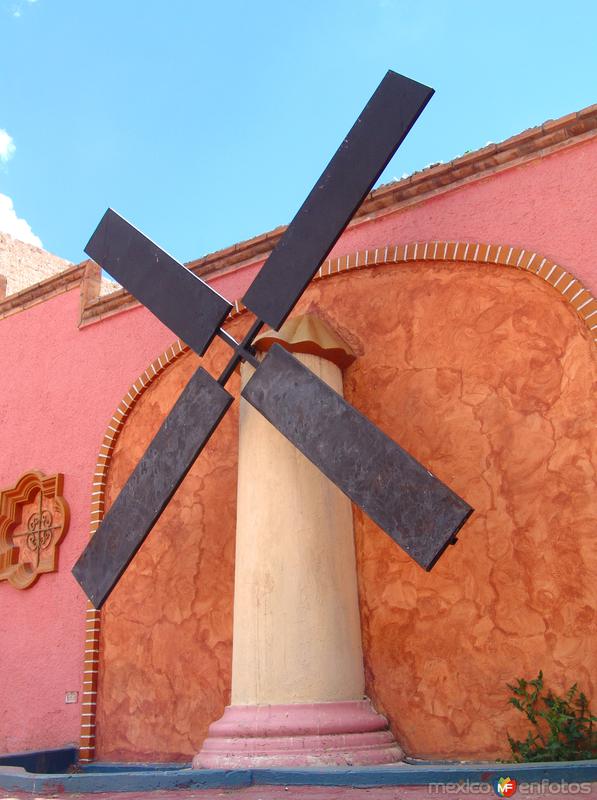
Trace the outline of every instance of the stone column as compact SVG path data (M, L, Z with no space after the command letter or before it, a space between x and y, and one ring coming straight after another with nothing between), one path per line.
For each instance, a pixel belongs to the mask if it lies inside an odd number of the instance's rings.
M386 720L375 712L365 697L351 502L256 410L241 399L232 682L231 703L220 720L210 726L209 734L193 766L228 768L258 766L395 763L403 755L388 729ZM279 332L262 333L255 346L263 352L275 341L285 347L337 392L342 393L342 368L355 359L350 349L320 318L307 316L290 319ZM244 386L254 369L245 363L240 372Z

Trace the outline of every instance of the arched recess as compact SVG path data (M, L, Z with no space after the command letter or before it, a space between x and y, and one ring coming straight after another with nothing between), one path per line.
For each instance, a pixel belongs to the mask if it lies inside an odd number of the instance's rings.
M507 267L537 278L550 286L568 304L590 334L592 340L597 342L597 302L590 292L568 271L546 257L534 252L508 245L471 242L428 241L403 244L390 244L355 252L326 261L315 277L315 281L331 279L345 275L347 271L381 269L395 265L410 267L429 265L481 268L493 266ZM90 535L96 530L104 513L106 480L115 446L126 420L147 388L172 365L188 352L186 345L177 341L148 366L127 392L112 417L102 443L95 472L92 497ZM101 615L90 606L87 610L84 687L80 751L82 761L93 760L95 753L95 723ZM244 317L244 307L237 301L227 327L237 319ZM369 674L369 690L375 695L375 677ZM378 695L376 701L382 710L386 710L384 698ZM458 732L459 722L449 719L448 726ZM438 707L435 713L441 718L450 712ZM398 608L408 608L408 601L404 599L398 602ZM403 733L401 725L397 724L398 733ZM444 676L443 680L449 682L454 679ZM369 635L365 624L364 636Z

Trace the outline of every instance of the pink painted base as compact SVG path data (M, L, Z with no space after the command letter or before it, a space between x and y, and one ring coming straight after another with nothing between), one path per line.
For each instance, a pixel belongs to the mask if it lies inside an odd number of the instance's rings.
M228 706L221 719L211 724L208 736L193 762L193 768L238 768L284 766L355 765L375 765L401 762L404 755L388 728L387 720L373 709L369 700L322 703L257 706Z

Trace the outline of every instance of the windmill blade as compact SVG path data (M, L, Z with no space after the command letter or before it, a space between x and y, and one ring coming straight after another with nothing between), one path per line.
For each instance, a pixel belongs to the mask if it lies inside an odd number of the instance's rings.
M278 330L342 233L344 229L383 171L434 93L433 89L389 70L356 122L301 207L243 298L246 306L274 329Z
M96 609L101 607L150 531L210 437L233 400L232 396L203 369L199 368L193 375L132 474L111 507L72 571Z
M242 396L258 410L288 439L420 565L428 571L472 512L472 508L282 347L275 343L242 391Z
M233 306L197 276L164 251L113 210L108 208L84 251L199 355L203 355Z

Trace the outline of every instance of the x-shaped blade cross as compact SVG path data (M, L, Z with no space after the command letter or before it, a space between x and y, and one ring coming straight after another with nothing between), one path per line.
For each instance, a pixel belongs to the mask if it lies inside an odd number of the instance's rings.
M97 609L102 606L234 399L223 387L240 361L247 360L257 368L241 394L425 569L430 569L471 513L471 507L278 344L273 346L261 363L255 358L251 343L265 323L278 330L434 93L430 88L390 71L388 72L244 296L244 305L258 317L240 344L221 328L232 307L230 303L112 210L107 210L85 251L198 354L203 355L216 334L233 347L235 353L217 381L202 368L196 370L72 571Z

